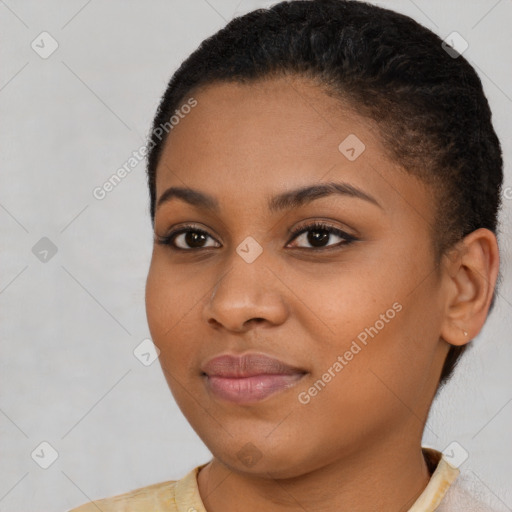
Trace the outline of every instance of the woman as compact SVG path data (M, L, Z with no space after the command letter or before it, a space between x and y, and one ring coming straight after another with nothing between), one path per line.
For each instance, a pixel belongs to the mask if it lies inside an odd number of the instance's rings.
M237 510L467 511L487 510L457 484L458 467L466 454L456 443L443 454L420 444L434 394L447 379L470 341L480 332L494 301L500 261L496 233L502 178L501 150L478 75L465 59L433 33L404 15L357 1L313 0L285 2L235 19L201 44L173 75L155 117L148 145L148 177L155 242L146 288L146 310L153 341L159 349L162 368L176 402L214 457L178 481L164 482L78 507L75 512L99 510L229 512Z

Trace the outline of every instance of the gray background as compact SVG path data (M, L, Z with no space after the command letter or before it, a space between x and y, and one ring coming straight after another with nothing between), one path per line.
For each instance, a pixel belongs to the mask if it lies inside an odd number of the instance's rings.
M269 3L234 0L142 1L73 1L0 0L0 53L2 61L0 104L2 186L0 190L0 339L1 343L0 400L0 511L63 511L91 499L109 496L149 484L180 477L211 456L174 404L158 363L145 367L132 352L149 335L144 308L144 288L152 242L143 160L102 200L94 199L92 190L101 185L143 145L154 111L168 79L180 63L206 37L224 26L233 16ZM481 76L494 116L494 124L504 150L507 192L502 219L501 249L503 281L496 307L456 374L434 405L423 443L442 450L455 440L470 454L462 467L485 497L512 511L511 381L512 283L511 279L512 123L512 0L466 1L395 0L377 3L408 14L443 37L457 30L470 44L465 54ZM53 54L44 60L30 45L46 30L60 45ZM58 252L41 262L31 249L43 236L51 240ZM38 446L45 440L58 452L58 458L45 470L34 461L48 462L52 450Z

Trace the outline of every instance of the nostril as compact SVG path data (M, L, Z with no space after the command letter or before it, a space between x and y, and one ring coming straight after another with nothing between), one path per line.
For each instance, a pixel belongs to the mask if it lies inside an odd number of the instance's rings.
M251 322L260 323L265 321L265 319L263 318L255 318L251 319L245 322L245 324L247 324Z

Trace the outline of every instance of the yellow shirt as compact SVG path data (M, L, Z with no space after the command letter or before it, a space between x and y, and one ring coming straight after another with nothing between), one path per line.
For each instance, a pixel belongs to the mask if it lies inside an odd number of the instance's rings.
M201 499L198 488L197 477L199 470L207 464L204 464L195 468L178 481L167 481L136 489L126 493L88 503L73 509L70 512L207 512ZM490 510L476 503L463 491L453 489L452 484L459 474L459 470L449 464L439 451L428 448L422 448L429 467L433 472L429 483L408 512L420 512L485 511ZM450 499L446 501L447 493Z

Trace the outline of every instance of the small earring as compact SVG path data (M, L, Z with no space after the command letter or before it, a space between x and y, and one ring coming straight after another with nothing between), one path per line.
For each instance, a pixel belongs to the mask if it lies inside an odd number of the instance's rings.
M464 336L467 336L468 334L468 332L464 330L463 332Z

